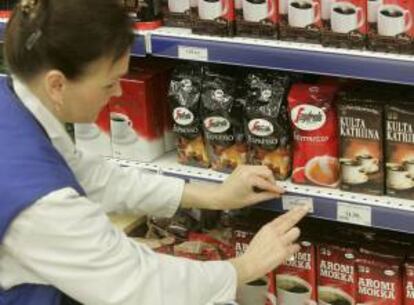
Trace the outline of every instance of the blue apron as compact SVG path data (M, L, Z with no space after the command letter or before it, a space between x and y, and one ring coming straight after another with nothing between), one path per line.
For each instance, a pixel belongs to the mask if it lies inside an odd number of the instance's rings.
M13 220L24 210L49 193L63 188L70 187L76 190L80 195L84 196L85 192L76 180L75 176L63 158L53 146L45 131L33 116L25 107L12 90L11 81L1 76L0 81L0 245L3 240L8 228ZM51 286L24 284L5 291L0 289L0 305L55 305L60 304L61 294L57 289Z

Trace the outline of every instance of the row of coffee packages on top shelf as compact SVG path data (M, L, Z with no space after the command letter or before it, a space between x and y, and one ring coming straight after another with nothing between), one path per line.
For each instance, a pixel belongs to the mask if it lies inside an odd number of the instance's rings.
M410 237L402 234L311 219L304 219L298 225L302 233L299 243L302 247L297 253L279 265L275 270L264 277L238 287L237 294L237 302L241 305L346 305L410 305L414 304L414 248ZM275 218L275 213L260 210L246 209L221 213L201 212L200 221L195 220L189 211L181 211L172 219L151 219L146 237L162 241L154 248L160 252L202 260L226 260L244 253L259 228Z
M178 161L183 164L211 168L224 172L230 172L240 164L267 165L273 172L277 180L283 180L291 176L294 183L336 188L340 186L342 190L375 195L389 194L393 196L414 199L414 101L411 97L413 91L409 87L373 84L367 82L345 81L329 78L323 78L315 82L302 82L297 76L271 71L247 70L244 74L236 69L236 73L198 65L185 65L176 69L172 77L169 94L174 124L173 130L178 138Z
M412 54L414 50L413 44L414 30L413 18L414 14L414 2L409 0L197 0L170 0L164 2L164 16L166 25L172 26L191 27L194 33L227 36L233 35L277 39L302 42L321 43L326 46L360 49L367 47L374 50L397 53L405 53Z

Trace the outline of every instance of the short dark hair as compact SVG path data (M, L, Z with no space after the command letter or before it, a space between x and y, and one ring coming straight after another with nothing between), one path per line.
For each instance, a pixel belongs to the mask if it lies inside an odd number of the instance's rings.
M122 57L133 43L134 35L131 21L119 0L22 0L15 8L6 28L4 51L6 64L11 73L22 79L27 81L46 69L57 69L63 72L66 77L73 80L81 77L89 64L103 57L111 57L114 62Z

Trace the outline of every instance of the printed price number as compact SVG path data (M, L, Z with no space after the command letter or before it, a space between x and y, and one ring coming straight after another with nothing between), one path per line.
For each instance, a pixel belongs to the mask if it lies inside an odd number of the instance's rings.
M355 224L367 226L372 226L372 211L371 207L343 202L338 202L337 209L337 220L340 221Z
M308 206L310 209L310 213L314 213L314 208L313 199L309 197L295 196L284 195L282 198L283 209L286 210L290 210L296 207L301 206Z
M178 46L178 58L182 59L191 60L204 61L208 61L208 49L206 48L193 47L183 46Z

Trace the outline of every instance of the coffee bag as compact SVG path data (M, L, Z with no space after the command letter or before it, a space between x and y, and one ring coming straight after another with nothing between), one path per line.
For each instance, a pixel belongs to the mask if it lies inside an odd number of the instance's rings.
M388 195L403 198L410 199L414 199L414 104L401 104L386 105L386 168L387 172L386 177L386 187Z
M190 0L167 0L163 8L164 21L165 25L169 26L178 27L191 27L191 11L194 1L196 6L198 1Z
M202 34L222 36L233 36L235 27L235 13L234 0L198 0L198 8L192 16L192 31L197 34Z
M414 259L410 259L406 262L404 270L404 298L405 302L403 303L406 305L414 305Z
M383 132L384 116L384 109L381 102L376 103L375 101L369 102L364 98L352 100L347 100L346 96L338 100L338 108L340 139L341 143L340 147L341 163L341 188L346 191L365 193L373 195L380 195L384 194L384 152L383 147L384 137Z
M339 183L339 163L338 159L339 153L337 129L337 118L335 106L333 102L337 91L337 87L330 85L321 85L295 84L292 88L289 94L289 109L291 122L293 129L294 149L292 182L303 184L309 184L328 187L337 187Z
M318 247L318 298L319 304L346 305L355 305L357 294L357 284L356 261L356 254L354 249L326 244L320 244Z
M341 0L337 1L325 0L321 0L322 9L322 13L321 15L323 24L322 39L322 45L329 46L357 49L363 49L366 45L366 39L368 27L367 18L367 0Z
M232 172L238 165L246 164L247 154L247 146L245 140L243 129L243 108L241 104L236 101L236 79L230 75L222 72L209 69L205 72L202 86L201 107L204 135L207 146L207 150L211 165L214 170L225 172Z
M316 284L316 247L311 241L300 241L301 250L276 269L276 278L277 296L278 304L282 305L301 304L316 304L317 285Z
M413 54L413 45L414 31L413 21L414 13L414 2L410 0L368 0L368 8L369 36L369 47L374 50L397 53L406 53Z
M358 303L369 304L375 304L379 303L385 305L403 305L402 286L402 264L403 258L394 256L370 253L368 253L361 251L357 260L358 280Z
M176 68L173 73L170 85L169 94L169 99L172 106L172 115L174 122L173 130L177 136L177 141L178 161L183 164L204 167L209 167L209 162L203 137L202 126L202 120L200 112L200 101L202 76L201 67L197 65L184 65Z
M236 9L236 34L240 36L278 39L278 1L274 0L240 0L241 8L241 14Z
M280 38L284 40L316 43L320 43L321 39L322 22L321 15L322 13L321 8L322 0L279 0L279 20Z
M290 175L291 167L291 132L289 124L286 101L286 97L290 84L290 78L286 75L282 75L275 73L260 72L251 73L246 77L244 82L246 90L245 128L249 147L248 159L250 164L257 165L266 165L271 169L276 179L285 180Z

